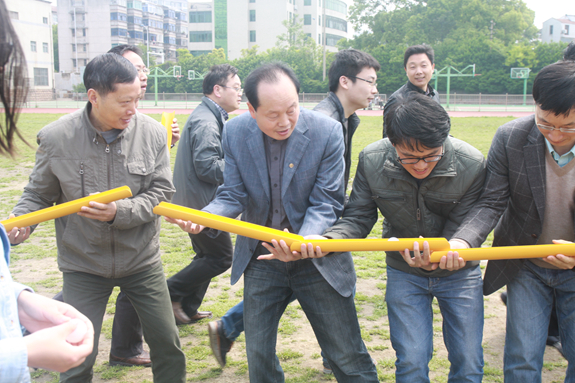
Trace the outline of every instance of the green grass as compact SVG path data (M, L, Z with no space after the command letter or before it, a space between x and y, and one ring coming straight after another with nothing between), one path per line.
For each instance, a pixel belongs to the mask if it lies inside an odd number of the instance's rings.
M380 252L353 253L358 281L356 302L365 343L376 363L381 382L394 382L395 356L390 340L385 299L386 279L385 254ZM335 382L334 378L321 374L320 348L309 329L307 318L297 303L288 306L280 322L277 349L277 353L286 374L286 382ZM206 325L209 319L196 324L178 327L182 348L186 356L187 380L195 382L248 382L248 375L244 334L237 339L228 358L228 365L222 370L211 354ZM12 248L12 269L15 280L33 285L37 292L51 297L61 286L61 273L57 270L54 222L41 223L26 244ZM61 115L45 114L25 114L20 117L19 125L23 135L32 147L19 143L16 160L0 157L0 214L6 218L17 202L33 166L37 132L42 127L56 120ZM168 278L189 263L194 255L188 236L175 226L163 222L160 237L164 270ZM497 127L513 118L453 118L451 135L471 143L486 155ZM243 281L233 286L229 284L230 271L215 279L200 309L212 311L217 319L243 298ZM106 352L100 355L95 367L95 379L111 382L152 382L151 369L116 367L109 367ZM438 305L434 301L434 356L430 363L432 382L443 382L447 380L449 365L441 336L442 320ZM381 137L382 117L364 117L354 139L352 154L354 159L351 175L353 179L359 153L365 146ZM502 382L502 348L485 343L485 383ZM119 290L115 289L109 300L103 325L101 342L109 342L116 298ZM544 370L557 381L563 381L566 362L546 359ZM43 383L57 381L57 374L41 370L33 372L33 381ZM368 237L381 237L382 216ZM486 315L486 326L502 319L494 314ZM182 129L188 115L177 115ZM497 296L485 304L500 304ZM178 146L171 153L172 167ZM159 121L160 115L151 115ZM485 243L490 244L491 236Z

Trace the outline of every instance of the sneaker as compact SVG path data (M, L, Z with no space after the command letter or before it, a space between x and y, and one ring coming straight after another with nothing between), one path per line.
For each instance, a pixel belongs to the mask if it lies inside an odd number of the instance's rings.
M230 340L226 337L224 333L223 322L220 320L216 321L208 322L208 330L211 348L214 355L216 359L222 368L226 366L226 355L230 350L234 342Z
M333 374L333 372L330 365L329 364L325 359L323 362L323 374L329 375Z

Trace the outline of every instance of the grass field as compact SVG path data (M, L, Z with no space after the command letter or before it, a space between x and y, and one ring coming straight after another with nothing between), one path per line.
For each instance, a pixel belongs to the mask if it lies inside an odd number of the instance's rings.
M385 255L377 252L353 254L358 278L356 303L364 340L377 365L380 381L393 383L395 357L389 338L386 304L384 298L386 284ZM296 302L289 306L280 323L277 351L286 375L286 381L292 383L335 381L334 377L324 376L321 372L320 351L304 313ZM248 382L247 363L245 352L245 337L241 335L229 355L227 368L221 369L211 354L207 332L207 320L197 324L179 327L181 341L187 360L188 381L223 382ZM51 297L62 288L61 274L57 269L54 225L51 221L41 224L28 242L13 249L11 268L15 280L29 285L41 294ZM20 195L34 164L35 135L40 128L61 116L53 114L23 114L20 119L19 125L31 148L19 143L19 154L16 160L0 157L0 216L7 217ZM503 342L505 326L505 310L497 294L485 298L485 325L484 338L485 372L484 382L503 382L502 372ZM107 360L109 351L116 289L110 298L100 341L100 352L95 367L94 382L152 382L151 369L139 368L109 367ZM176 227L163 222L161 235L162 257L167 278L188 264L193 256L188 236ZM496 128L512 118L453 118L452 135L470 143L486 155ZM201 310L211 310L217 319L243 298L243 280L230 287L229 271L213 280ZM442 321L438 306L434 303L434 356L429 365L432 382L446 382L449 371L449 363L441 335ZM358 155L362 148L381 137L382 117L362 117L360 128L354 137L352 178L354 174ZM543 377L545 382L563 381L566 363L553 348L546 351ZM57 374L39 369L32 374L34 382L57 382ZM369 236L378 237L382 234L380 221ZM183 126L187 116L181 115L177 118ZM172 165L175 158L177 147L172 150ZM160 114L151 116L159 121Z

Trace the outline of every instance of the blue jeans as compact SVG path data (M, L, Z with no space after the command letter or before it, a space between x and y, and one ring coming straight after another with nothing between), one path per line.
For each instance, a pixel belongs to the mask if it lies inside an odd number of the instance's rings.
M447 277L435 278L418 276L394 269L388 266L386 296L391 341L396 354L396 383L429 382L429 369L428 365L433 353L433 318L432 303L434 296L437 300L443 317L443 337L451 365L447 382L481 382L483 374L483 357L482 340L484 317L482 283L481 272L479 266L459 271Z
M223 328L225 337L231 341L235 341L240 334L244 331L244 301L240 301L240 302L226 312L226 313L221 319L223 323Z
M286 263L277 260L265 261L251 260L244 273L244 301L245 307L244 318L250 381L259 383L284 381L283 371L276 355L277 332L280 319L293 294L298 300L312 327L320 346L328 360L338 382L378 382L376 369L361 338L361 334L354 302L353 296L343 297L324 279L310 259Z
M571 270L557 270L541 268L526 260L522 268L511 282L507 286L508 295L507 306L507 323L504 356L504 374L506 383L523 382L541 383L541 373L550 317L553 303L553 297L556 297L556 309L563 352L568 362L565 382L575 383L575 272Z

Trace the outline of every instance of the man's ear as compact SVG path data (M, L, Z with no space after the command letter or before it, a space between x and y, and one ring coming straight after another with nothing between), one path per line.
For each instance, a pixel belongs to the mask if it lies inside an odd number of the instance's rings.
M221 87L217 84L215 85L214 85L212 94L216 97L219 98L221 98Z
M339 86L343 89L349 89L350 84L349 84L351 80L347 77L345 76L340 76L339 81Z
M97 91L92 88L90 88L87 92L88 101L91 103L93 107L98 105L100 97Z
M247 104L251 117L255 119L256 117L255 112L256 114L256 111L252 105L248 102L247 103Z

